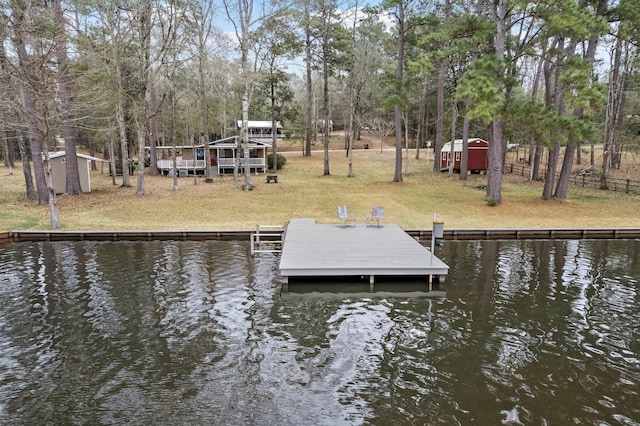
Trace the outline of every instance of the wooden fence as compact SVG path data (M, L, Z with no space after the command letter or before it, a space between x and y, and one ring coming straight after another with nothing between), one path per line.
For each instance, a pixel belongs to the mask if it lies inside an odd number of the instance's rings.
M606 188L602 187L601 175L597 174L581 174L577 173L570 176L569 183L576 187L608 190L630 194L640 195L640 181L625 179L606 178ZM516 164L510 164L505 166L505 173L516 174L528 178L530 175L530 167L526 165ZM556 174L556 181L559 177L559 174Z

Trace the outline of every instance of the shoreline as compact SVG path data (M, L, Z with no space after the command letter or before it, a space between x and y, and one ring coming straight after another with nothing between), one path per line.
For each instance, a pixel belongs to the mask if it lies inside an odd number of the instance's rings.
M121 230L89 231L77 230L73 231L51 230L14 230L0 232L0 244L5 244L17 242L60 241L142 241L165 240L199 241L210 240L251 240L253 234L260 233L257 229L215 230ZM525 228L519 229L509 228L463 229L444 229L442 240L560 240L605 239L640 239L640 228L634 227L620 227L618 228ZM430 241L432 236L432 229L403 229L406 233L420 241ZM267 235L261 236L263 240L280 240L285 228L275 229L270 226L268 230L263 230Z

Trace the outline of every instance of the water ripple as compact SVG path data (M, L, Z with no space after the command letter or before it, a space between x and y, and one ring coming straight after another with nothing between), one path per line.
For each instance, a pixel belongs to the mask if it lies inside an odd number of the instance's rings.
M441 250L451 269L445 297L431 298L418 294L349 292L341 287L302 294L281 292L277 253L250 257L248 242L73 242L14 244L0 248L0 423L15 424L79 423L92 424L358 425L376 424L637 424L640 417L640 302L640 243L628 241L526 241L450 242Z

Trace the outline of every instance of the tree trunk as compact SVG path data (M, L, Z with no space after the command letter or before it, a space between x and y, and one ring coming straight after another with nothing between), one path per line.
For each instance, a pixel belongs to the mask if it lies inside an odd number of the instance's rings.
M422 146L426 146L426 143L428 139L428 119L429 115L428 110L428 80L426 77L423 83L424 90L423 91L423 96L419 106L419 116L418 127L417 131L418 137L416 145L416 152L415 159L420 159L420 150Z
M540 171L540 164L542 155L543 147L540 143L536 143L534 149L534 153L533 158L531 164L531 180L535 181L539 179Z
M272 135L272 158L271 171L276 174L278 169L277 160L277 127L276 106L276 102L275 83L273 80L271 83L271 121L272 129L271 127ZM273 66L272 69L273 72ZM269 164L266 165L269 166Z
M46 146L46 143L42 142L43 161L43 166L45 173L45 177L47 184L48 197L48 201L50 212L50 225L52 229L60 229L60 224L59 213L57 207L57 200L53 183L53 178L51 172L51 167L48 150Z
M356 113L355 98L355 65L356 61L355 56L356 36L357 11L357 0L356 0L355 9L356 14L354 17L352 29L352 41L353 45L351 51L351 68L349 72L349 126L347 155L348 157L348 170L347 177L354 177L353 166L353 152L356 133L356 128L355 117Z
M328 76L329 46L329 27L328 22L325 22L325 39L323 43L323 102L322 106L323 124L324 128L323 133L324 164L323 175L327 176L330 175L329 160L329 141L330 143L329 126L330 119L329 112ZM329 20L329 16L325 16L325 21Z
M23 167L23 173L25 178L25 182L27 199L31 200L35 200L37 195L35 189L33 185L33 181L32 177L30 164L26 145L23 137L18 135L18 145Z
M395 105L394 108L395 136L395 169L394 175L393 182L402 182L402 111L399 105Z
M142 104L138 107L140 108L137 126L138 155L137 178L137 182L136 195L145 195L144 175L145 159L146 127L145 118L146 120L146 109Z
M201 116L201 131L204 154L204 163L205 170L204 174L205 182L210 183L214 181L211 172L211 153L209 147L209 141L210 137L209 132L210 128L209 117L209 109L207 104L205 83L206 81L207 50L207 46L211 33L211 24L213 17L213 2L198 2L193 14L193 20L197 28L198 46L198 67Z
M397 33L398 37L396 78L398 100L402 98L403 85L404 45L404 7L403 0L397 2L397 9L398 13L397 20ZM402 113L401 106L397 104L394 107L395 133L395 165L394 182L402 182Z
M567 195L568 187L576 148L573 144L568 144L565 148L564 156L561 171L558 179L554 196L561 199L566 199Z
M116 120L118 129L118 133L120 145L122 176L122 187L130 187L129 166L129 152L127 136L127 131L125 118L124 95L124 91L122 83L122 78L120 65L116 62L116 76L117 80L116 95ZM114 167L113 174L115 175L117 171Z
M26 48L25 43L25 34L22 27L24 20L24 5L18 3L12 11L14 19L14 31L15 35L13 41L18 58L18 62L22 75L23 98L29 143L36 182L38 202L41 206L49 203L49 194L47 186L47 181L43 163L43 146L36 124L39 118L39 113L36 107L36 94L31 84L38 79L32 74L32 68ZM45 145L44 149L47 150Z
M462 151L461 164L460 175L459 180L466 180L468 173L468 140L469 136L470 120L465 116L463 120L463 131L462 140L463 138Z
M607 180L610 168L615 158L616 146L615 142L617 132L622 121L622 115L624 100L624 86L625 74L622 70L622 55L623 45L621 37L618 37L615 47L613 56L612 73L609 83L608 98L606 113L602 169L601 181L600 185L601 189L607 189Z
M172 178L172 187L173 191L178 191L178 179L177 156L177 131L176 108L176 101L175 88L172 87L170 90L171 102L171 114L172 136L173 153L172 164L172 171L173 169Z
M488 166L487 189L486 193L488 199L491 204L501 204L502 174L502 154L503 122L499 120L495 120L491 125L489 129L490 138L488 152Z
M453 96L452 101L452 108L451 131L451 139L452 143L451 154L449 160L448 177L452 177L454 172L455 164L455 151L456 127L458 116L457 100ZM464 156L464 148L462 153L460 154Z
M65 142L66 164L66 193L69 195L78 195L82 194L79 175L76 146L76 131L73 114L74 107L72 83L69 74L70 70L67 52L65 22L60 0L52 0L51 5L52 7L53 19L56 29L55 46L55 50L58 62L58 67L57 72L61 106L62 130Z
M9 112L3 108L0 115L1 124L0 122L0 137L2 137L2 144L5 164L9 169L9 175L13 175L13 169L15 165L15 156L13 150L13 145L10 141L10 133L7 125ZM2 71L2 76L1 83L7 91L11 87L10 82L6 52L5 48L5 44L7 37L7 30L8 16L2 14L0 17L0 71Z
M148 121L149 125L149 156L150 160L149 169L149 175L155 176L160 173L157 166L157 150L156 150L158 138L157 114L159 108L156 91L156 86L152 79L149 85L149 107L152 115Z
M440 158L443 145L444 127L444 102L445 81L447 66L447 60L445 59L439 66L438 74L437 93L437 113L435 130L434 153L434 160L433 171L438 173L441 172L441 163Z
M112 172L111 174L112 180L112 184L115 185L117 184L116 179L116 157L115 153L116 147L116 143L113 139L113 137L110 137L108 143L109 166L110 166Z
M528 162L531 168L530 177L530 181L538 180L539 176L540 168L541 152L543 148L541 143L532 138L530 142L530 146ZM540 58L537 65L532 86L532 91L531 98L532 102L537 102L538 98L538 92L540 84L540 79L542 78L545 62L543 58ZM544 47L545 52L547 47L545 42Z
M552 105L558 114L564 114L564 101L560 89L560 82L561 66L564 59L564 54L558 56L553 73L551 71L550 64L547 62L544 67L546 100L548 106ZM543 199L548 200L552 198L555 184L555 176L559 159L561 145L559 136L553 137L553 148L549 150L548 157L547 166L543 191ZM556 44L557 48L562 48L564 44L563 38L558 38ZM555 131L560 133L560 130Z
M555 195L557 198L566 199L567 196L569 180L572 169L575 150L580 156L580 141L576 141L576 146L569 142L567 145L560 175L556 188ZM584 57L592 65L594 61L599 37L599 31L594 31L589 40ZM608 0L599 0L596 12L596 16L603 16L607 10ZM584 107L575 108L573 115L575 119L581 118L584 114ZM568 55L573 54L576 47L571 47ZM570 44L575 46L575 41Z
M491 204L501 204L502 200L501 189L502 191L502 177L504 161L503 122L501 118L493 121L491 128L491 140L489 144L488 155L488 173L487 196ZM495 39L495 52L498 63L503 64L504 60L506 39L507 35L507 27L506 23L509 18L506 0L498 0L494 14L496 21L497 29ZM505 91L503 78L501 74L496 84L503 95Z
M9 170L9 175L13 175L13 169L15 166L15 159L13 151L13 145L10 140L9 131L5 127L5 123L7 123L6 113L3 110L0 116L0 120L2 120L2 123L0 123L2 130L0 130L0 136L2 139L2 149L4 153L4 160L5 166L7 166Z
M145 195L144 169L145 167L145 150L147 130L148 110L148 89L151 79L151 63L150 58L151 52L151 18L153 5L150 0L143 0L136 17L138 27L137 30L139 44L138 70L139 85L138 92L138 101L136 117L138 152L137 183L136 195Z
M313 95L312 67L311 44L311 32L308 24L305 24L305 55L306 77L305 81L306 83L306 118L305 140L303 152L303 156L311 156L311 145L313 134ZM308 22L308 7L305 3L305 22Z
M409 141L409 111L404 111L404 120L403 118L404 124L404 147L405 151L404 164L404 173L406 176L409 172L408 168L409 166L409 145L408 147Z
M244 183L243 187L245 191L250 191L253 187L251 176L250 157L250 150L248 136L248 124L249 102L249 98L250 84L247 76L245 76L244 87L242 99L242 142L244 161Z

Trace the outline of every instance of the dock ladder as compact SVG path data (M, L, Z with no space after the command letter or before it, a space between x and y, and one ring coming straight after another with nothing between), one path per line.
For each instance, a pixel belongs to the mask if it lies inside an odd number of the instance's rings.
M258 253L278 253L282 251L282 246L284 238L284 227L280 226L260 225L256 225L256 231L251 233L251 254L252 256Z

